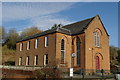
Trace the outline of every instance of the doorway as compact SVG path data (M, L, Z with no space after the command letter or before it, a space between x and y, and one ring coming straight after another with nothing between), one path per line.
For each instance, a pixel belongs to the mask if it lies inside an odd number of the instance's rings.
M100 68L100 60L99 56L96 56L96 69L99 70Z

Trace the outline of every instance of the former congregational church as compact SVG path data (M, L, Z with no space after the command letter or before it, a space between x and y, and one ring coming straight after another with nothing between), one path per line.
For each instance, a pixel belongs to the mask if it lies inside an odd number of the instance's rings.
M57 67L66 68L74 67L75 68L93 69L97 70L102 69L106 70L110 70L110 66L109 41L109 36L99 16L97 14L96 16L85 20L67 25L64 26L51 29L45 31L28 37L24 39L17 42L16 44L17 48L16 55L16 60L15 64L21 66L43 66L52 65L56 64Z

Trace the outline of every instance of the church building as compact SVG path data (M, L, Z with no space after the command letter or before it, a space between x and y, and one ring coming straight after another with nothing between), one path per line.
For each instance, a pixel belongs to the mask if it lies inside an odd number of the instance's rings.
M18 66L42 66L40 67L47 66L53 66L55 65L60 68L71 68L69 67L84 69L100 70L102 69L106 70L110 70L110 61L109 42L109 36L103 24L101 19L100 19L99 15L94 16L94 17L83 20L79 22L74 23L59 27L55 27L55 28L44 31L25 38L26 39L19 40L16 44L16 56L15 65Z

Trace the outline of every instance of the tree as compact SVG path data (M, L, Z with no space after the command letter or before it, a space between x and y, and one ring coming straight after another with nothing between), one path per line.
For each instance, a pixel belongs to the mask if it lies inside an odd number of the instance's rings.
M16 49L16 43L19 39L19 36L17 32L15 31L17 30L12 29L10 30L9 30L7 39L9 40L6 42L6 43L9 49Z
M117 60L120 66L120 48L117 52L118 54Z
M111 65L116 65L118 63L116 57L118 56L117 52L117 48L113 46L110 46L110 57Z
M5 27L0 26L0 39L2 40L6 40L7 34L4 28Z
M24 38L32 35L43 31L37 28L39 27L30 27L32 28L27 28L23 30L20 36L21 39L25 39Z
M60 24L55 24L50 28L52 29L58 27L62 27L64 25Z

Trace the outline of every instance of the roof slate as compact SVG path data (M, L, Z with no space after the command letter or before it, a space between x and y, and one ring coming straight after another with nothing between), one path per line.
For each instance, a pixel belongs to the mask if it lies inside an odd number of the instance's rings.
M38 33L31 36L29 36L23 39L18 41L19 42L24 41L35 38L49 34L53 33L58 32L69 35L74 35L79 34L84 32L84 29L86 29L88 24L95 18L94 17L81 21L71 24L63 26L64 27L59 27L51 29Z

